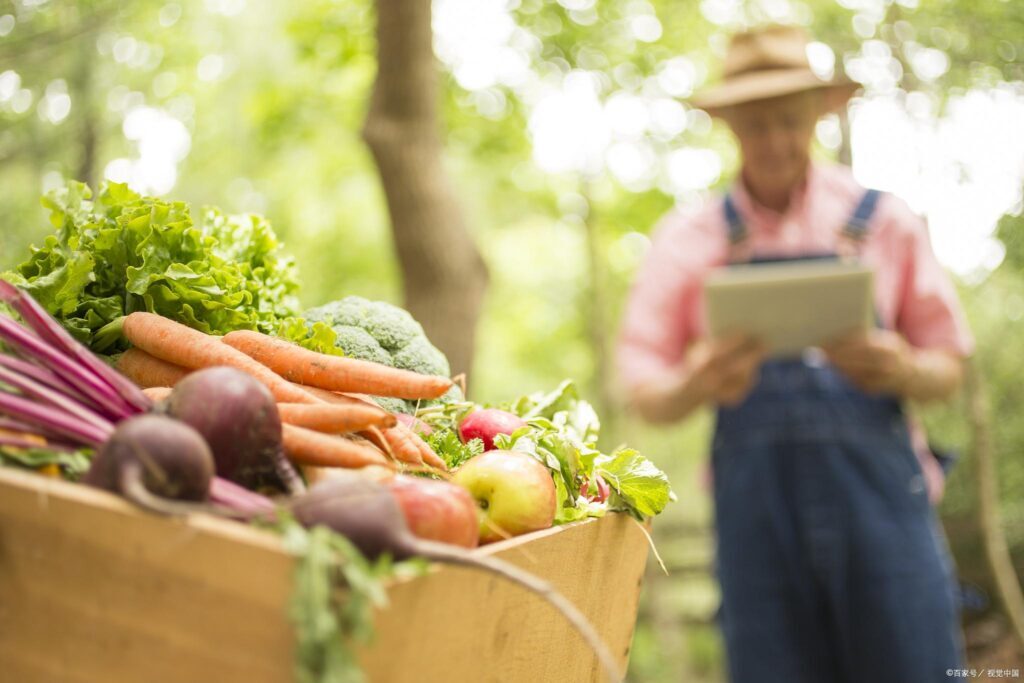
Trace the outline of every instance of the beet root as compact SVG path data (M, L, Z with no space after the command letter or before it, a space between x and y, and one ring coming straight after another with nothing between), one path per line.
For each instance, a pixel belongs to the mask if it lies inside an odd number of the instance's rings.
M162 512L177 512L163 503L170 501L206 501L214 473L214 462L208 446L198 432L185 424L162 415L148 414L127 419L119 424L109 439L98 450L89 469L82 479L84 483L124 495L142 506Z
M385 485L353 472L321 481L292 503L291 509L298 522L308 527L323 525L346 537L365 555L372 559L387 553L399 560L419 556L438 562L469 567L495 574L521 586L542 597L565 617L596 654L610 681L616 682L623 680L618 665L592 625L577 608L546 581L516 566L494 557L473 554L461 547L416 538L410 531L398 501Z
M190 425L205 439L213 455L218 476L250 488L281 483L290 492L294 492L299 478L283 456L281 419L273 396L265 385L243 371L228 367L211 367L190 374L179 382L161 407L167 414Z

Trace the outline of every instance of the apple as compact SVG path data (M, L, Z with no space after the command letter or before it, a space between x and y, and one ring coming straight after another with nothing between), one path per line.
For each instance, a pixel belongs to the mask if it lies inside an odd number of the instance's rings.
M485 452L495 449L494 439L499 434L511 435L515 430L526 425L525 421L513 413L497 409L480 409L472 412L463 419L459 425L458 430L459 436L464 444L475 438L480 438L483 442Z
M586 476L583 477L583 481L581 487L581 493L585 496L588 501L599 503L606 502L610 494L610 488L606 481L597 473L594 480L595 491L590 491L590 485Z
M548 469L530 454L519 451L491 450L469 460L460 467L451 480L468 491L479 506L479 534L481 543L487 543L550 527L554 520L557 502L555 486Z
M395 497L401 508L412 533L420 538L471 548L478 546L479 535L479 522L476 503L465 489L450 482L398 474L384 482Z

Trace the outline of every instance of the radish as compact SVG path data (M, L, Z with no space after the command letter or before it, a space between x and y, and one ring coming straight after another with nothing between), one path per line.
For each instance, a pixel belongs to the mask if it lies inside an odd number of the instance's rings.
M393 413L398 422L402 424L418 435L424 438L432 434L433 430L427 423L414 416L403 413Z
M511 564L490 556L472 554L465 549L447 544L416 538L410 531L398 502L387 487L353 472L347 476L336 476L317 484L293 502L291 508L296 519L306 527L323 525L345 536L364 554L372 559L387 554L398 560L419 556L433 561L470 567L496 574L537 594L562 613L596 654L610 681L622 681L617 664L593 627L572 603L559 593L547 582Z
M275 399L265 385L245 372L229 367L211 367L190 374L179 382L161 407L164 412L196 429L209 445L213 455L218 476L250 488L256 488L268 484L274 485L280 480L291 493L301 492L301 480L284 457L282 443L282 424Z
M462 442L466 443L475 438L480 438L483 442L485 452L495 449L494 440L498 434L510 435L527 424L523 419L512 413L497 409L480 409L472 412L461 421L458 428L459 436Z
M172 501L205 501L214 475L214 464L210 449L199 433L187 425L165 416L150 414L130 418L120 423L111 436L97 451L90 468L83 477L83 483L122 494L140 506L159 512L170 514L181 512L187 508L174 505Z

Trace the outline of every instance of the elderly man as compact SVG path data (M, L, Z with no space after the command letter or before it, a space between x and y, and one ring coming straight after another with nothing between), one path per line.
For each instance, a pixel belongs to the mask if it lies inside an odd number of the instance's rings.
M972 341L952 285L933 255L925 223L894 197L859 187L847 168L811 162L809 149L820 116L844 105L854 89L850 82L822 81L808 67L805 36L799 29L775 26L735 35L726 54L723 82L694 101L733 129L742 155L742 170L728 194L695 210L670 212L659 225L627 305L619 354L621 374L633 407L651 422L674 422L705 403L718 407L712 457L722 624L732 680L738 683L934 683L961 664L962 648L948 550L926 493L940 481L933 458L916 456L902 401L946 398L957 390ZM828 361L767 359L756 338L707 339L701 281L712 269L741 261L817 259L830 254L858 258L874 270L877 329L840 339L824 350Z

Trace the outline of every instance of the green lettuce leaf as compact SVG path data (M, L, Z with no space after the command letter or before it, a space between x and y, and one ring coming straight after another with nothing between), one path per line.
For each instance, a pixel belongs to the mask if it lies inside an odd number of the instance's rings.
M144 310L154 312L210 334L223 334L236 329L251 329L275 333L281 319L295 314L298 308L296 270L293 260L285 255L267 220L255 215L230 216L212 208L203 210L197 223L186 203L140 196L122 184L106 183L95 200L88 186L72 182L42 198L56 232L45 239L42 247L33 247L27 259L4 277L27 290L77 338L97 350L106 352L119 338L107 327L128 313Z

